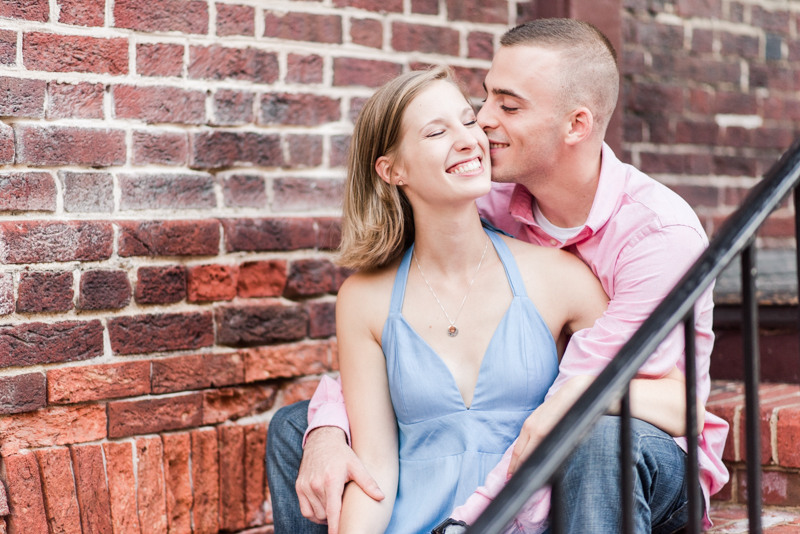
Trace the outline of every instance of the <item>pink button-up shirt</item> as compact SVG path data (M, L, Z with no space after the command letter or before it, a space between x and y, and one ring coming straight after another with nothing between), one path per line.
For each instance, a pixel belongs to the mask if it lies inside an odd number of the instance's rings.
M604 144L599 182L591 210L582 231L563 244L549 235L535 222L532 207L533 197L524 186L512 184L493 184L492 191L477 201L481 215L496 226L520 239L542 246L563 248L581 258L598 278L610 300L608 309L592 328L579 331L572 336L561 361L558 375L548 394L552 395L569 379L578 375L598 375L617 353L708 245L708 240L696 215L688 204L676 194L631 166L620 162L610 148ZM706 412L704 429L699 438L700 480L708 512L710 495L718 491L728 481L729 475L721 459L728 428L726 421ZM705 403L710 391L709 365L714 336L712 329L712 292L710 287L696 303L697 396ZM312 399L309 409L309 430L323 426L336 426L345 430L349 438L349 428L340 384L326 377ZM485 485L453 512L453 517L472 524L506 483L511 447L499 465L488 475ZM638 378L661 378L675 366L684 371L683 329L679 326L658 348L638 372ZM549 510L549 490L544 489L527 506L516 520L528 531L542 530ZM676 438L678 445L686 451L686 438ZM706 513L706 527L711 525Z

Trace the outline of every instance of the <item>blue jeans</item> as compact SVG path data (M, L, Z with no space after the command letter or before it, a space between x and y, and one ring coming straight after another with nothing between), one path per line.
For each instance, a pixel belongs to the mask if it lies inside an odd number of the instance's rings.
M282 408L274 415L270 423L268 433L266 467L273 508L275 534L327 534L327 526L315 524L302 516L295 488L296 481L303 452L302 441L307 425L308 401L303 401Z

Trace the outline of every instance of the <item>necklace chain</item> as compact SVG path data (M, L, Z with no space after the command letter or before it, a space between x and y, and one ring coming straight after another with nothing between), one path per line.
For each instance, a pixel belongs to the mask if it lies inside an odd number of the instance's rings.
M458 330L455 324L462 310L468 295L476 279L488 248L489 240L488 236L487 236L484 250L476 270L460 306L454 319L451 320L444 307L426 278L422 270L417 257L416 250L412 253L419 271L423 279L439 305L450 324L450 327L447 332L449 336L454 337L458 334Z

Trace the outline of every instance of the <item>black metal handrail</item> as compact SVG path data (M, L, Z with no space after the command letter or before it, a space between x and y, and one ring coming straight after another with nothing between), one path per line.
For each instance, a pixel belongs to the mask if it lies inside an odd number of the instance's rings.
M603 414L617 401L621 400L623 466L630 466L630 450L628 385L649 356L680 322L684 323L686 340L687 436L689 452L687 458L687 480L699 480L697 451L695 346L694 304L702 294L737 255L742 255L743 325L746 406L748 514L751 534L761 534L760 425L758 393L759 371L758 330L758 309L755 291L755 235L769 215L800 182L800 140L797 140L751 191L739 209L729 217L704 252L603 371L539 445L469 530L467 534L499 534L536 491L547 484L559 482L559 468ZM701 493L691 482L688 486L690 505L690 519L687 531L692 534L701 532ZM627 489L623 494L623 524L633 525L625 518L633 512ZM795 191L796 240L800 233L800 194ZM552 516L558 517L563 504L554 498ZM562 521L553 521L553 530L558 534ZM798 246L798 263L800 268L800 246ZM623 488L632 482L622 480Z

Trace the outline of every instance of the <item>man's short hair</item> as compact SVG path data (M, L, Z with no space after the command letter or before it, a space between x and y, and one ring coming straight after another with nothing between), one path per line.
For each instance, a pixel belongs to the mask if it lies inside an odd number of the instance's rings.
M572 19L559 19L555 18L534 20L511 29L504 34L500 41L501 45L508 47L526 45L559 51L564 63L560 67L562 101L568 112L579 106L586 106L592 112L595 123L595 132L603 136L616 105L619 92L619 74L616 53L608 38L592 24Z

